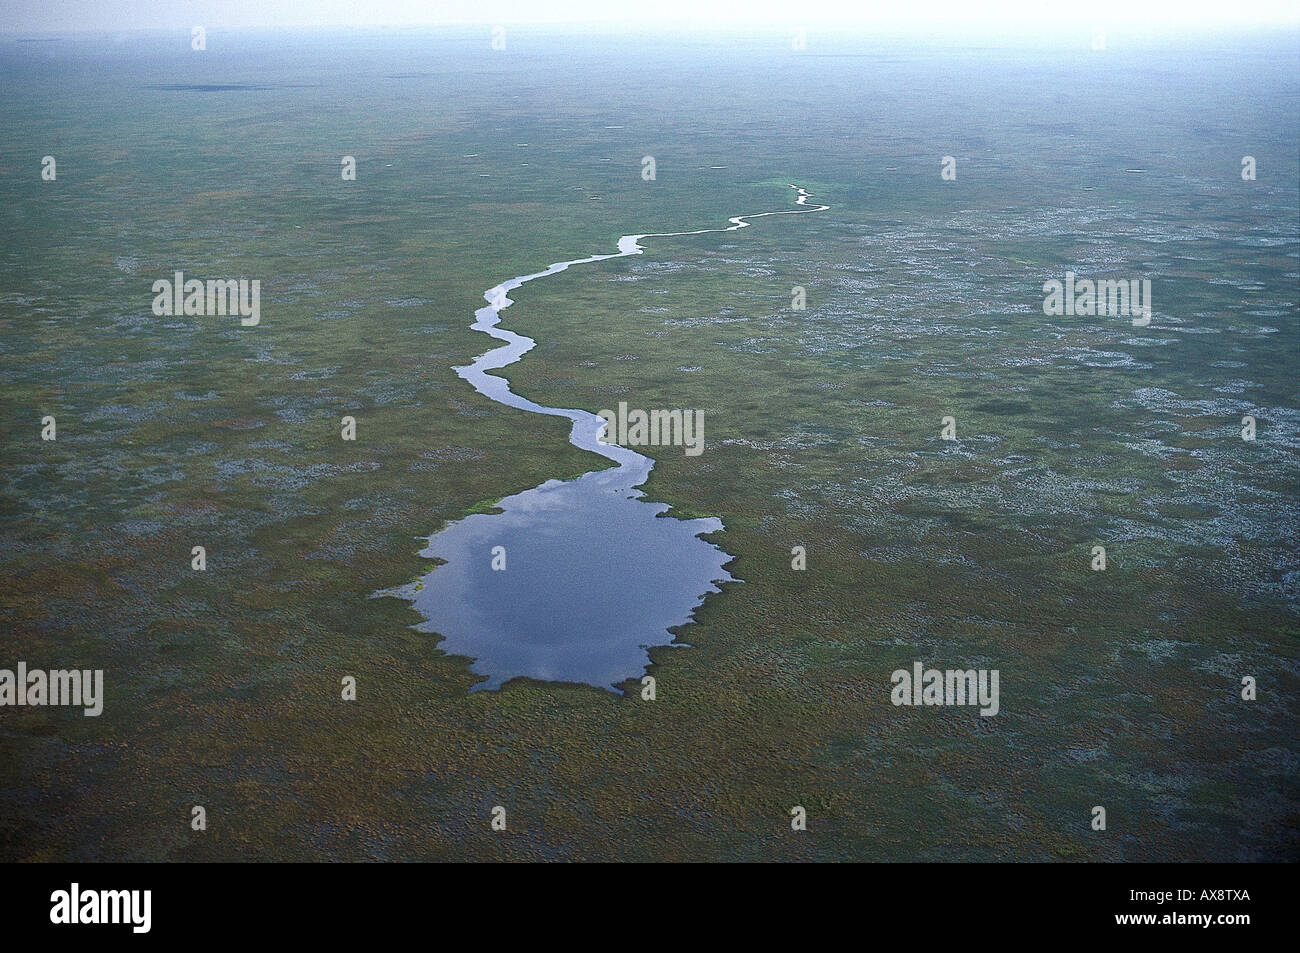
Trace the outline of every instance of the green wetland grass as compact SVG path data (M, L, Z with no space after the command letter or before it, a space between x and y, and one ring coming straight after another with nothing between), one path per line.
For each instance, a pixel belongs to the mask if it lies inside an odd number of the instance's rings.
M1119 51L1100 65L1082 52L862 50L857 57L797 57L778 44L634 43L520 34L500 57L477 35L245 38L199 62L139 40L108 51L69 44L0 46L8 97L0 107L0 374L5 660L105 670L107 701L99 719L55 708L0 711L0 856L7 860L716 859L745 860L1279 860L1296 858L1297 524L1297 73L1284 41L1237 52ZM479 693L467 659L443 653L406 601L372 596L422 576L421 538L508 495L605 464L567 444L568 421L524 414L480 398L454 372L489 346L469 325L493 283L584 254L610 252L620 234L719 227L732 215L788 207L795 181L831 211L761 219L740 232L647 240L645 255L579 267L520 289L504 323L539 343L504 374L517 392L551 407L698 407L707 420L704 454L659 447L646 493L681 517L720 517L734 584L707 598L674 646L651 650L658 698L522 679ZM262 279L262 322L151 315L151 281L176 271ZM888 676L914 662L1002 671L1001 713L892 706ZM1068 271L1153 279L1154 321L1042 314L1043 283ZM1253 62L1258 94L1241 99L1232 80L1237 55ZM340 156L357 156L357 182L340 181ZM494 804L510 811L505 835L487 825ZM207 807L209 830L189 830L191 805ZM58 156L58 181L40 181L43 154ZM1241 181L1241 155L1258 157L1259 180ZM1259 679L1258 701L1240 701L1241 676ZM1109 830L1089 830L1095 804L1108 805ZM58 440L38 439L43 414L58 418ZM808 809L808 832L790 832L794 804ZM208 571L190 571L193 545L208 548ZM1255 443L1238 436L1244 414L1260 421ZM357 678L358 701L340 702L342 677ZM358 440L338 439L343 415L357 418ZM957 157L956 182L939 178L941 156ZM1110 557L1106 572L1088 570L1095 544ZM790 570L793 546L807 548L808 570ZM642 156L657 157L656 181L641 180ZM958 440L940 440L942 417L955 417Z

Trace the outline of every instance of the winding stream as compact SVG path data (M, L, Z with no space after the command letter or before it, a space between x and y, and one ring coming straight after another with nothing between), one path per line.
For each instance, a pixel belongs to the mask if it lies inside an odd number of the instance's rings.
M500 313L514 303L508 293L531 281L557 274L573 266L643 253L640 240L732 231L751 225L746 219L827 210L829 206L808 204L807 191L791 184L797 193L796 208L731 217L728 227L622 236L615 252L555 263L542 271L506 280L483 294L489 305L476 310L473 328L505 343L455 371L481 394L508 407L572 420L571 444L611 460L616 466L566 481L554 480L498 501L499 513L477 513L451 523L430 538L421 555L444 561L415 583L383 594L406 597L429 622L420 628L444 635L443 651L473 658L472 670L486 678L475 689L492 689L519 675L549 681L581 682L608 689L642 674L649 661L647 647L670 644L670 628L688 623L705 596L733 578L723 567L732 557L700 536L724 529L720 519L660 519L670 506L640 499L654 460L629 448L599 442L605 421L586 410L542 406L513 392L507 380L490 372L518 362L537 342L500 326Z

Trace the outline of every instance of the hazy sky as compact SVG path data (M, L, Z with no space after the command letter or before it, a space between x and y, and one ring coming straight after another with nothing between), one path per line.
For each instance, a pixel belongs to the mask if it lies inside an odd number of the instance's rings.
M1284 24L1294 27L1300 22L1300 0L982 0L681 0L0 0L0 32L147 29L186 29L199 24L211 30L297 26L487 24L584 22L668 27L711 26L751 26L872 28L941 28L966 23L1014 32L1072 22L1116 29L1131 27L1212 28L1219 25Z

